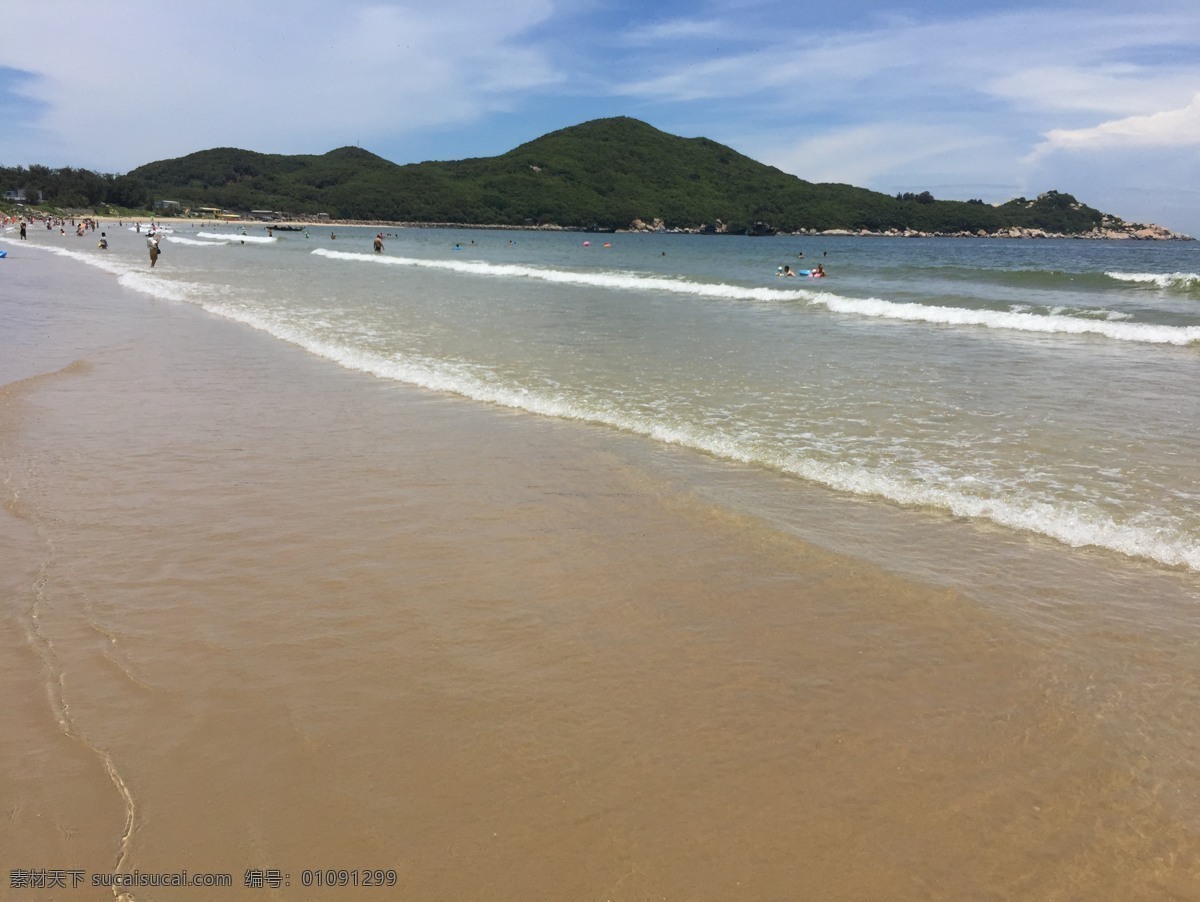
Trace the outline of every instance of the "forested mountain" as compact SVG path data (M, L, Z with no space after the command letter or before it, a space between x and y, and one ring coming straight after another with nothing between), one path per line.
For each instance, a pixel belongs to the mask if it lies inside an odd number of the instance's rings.
M758 221L783 231L840 229L881 231L996 232L1013 227L1076 235L1121 222L1053 190L1030 202L1022 197L995 208L980 201L938 201L928 193L893 196L847 185L812 183L757 162L709 139L675 137L634 119L621 117L593 121L553 132L496 157L397 165L359 148L345 147L320 155L276 155L221 147L144 165L123 176L97 176L84 170L0 169L0 185L43 190L47 202L69 207L100 203L143 207L151 198L176 200L188 207L220 207L232 211L275 210L301 217L324 213L336 219L475 224L553 224L570 228L626 228L635 220L660 220L667 228L695 228L720 222L731 231L741 231ZM49 174L60 172L66 185L56 196Z

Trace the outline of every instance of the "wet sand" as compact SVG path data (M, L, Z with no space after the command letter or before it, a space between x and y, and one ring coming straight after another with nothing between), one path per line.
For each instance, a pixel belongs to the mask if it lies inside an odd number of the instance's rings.
M3 589L0 690L8 701L0 773L0 845L8 868L79 868L87 873L230 872L231 889L133 889L133 898L694 899L1197 899L1200 857L1195 825L1146 773L1154 754L1064 689L1053 643L1028 640L1024 627L956 589L900 576L731 511L641 465L647 443L637 437L514 413L350 373L252 331L184 306L149 300L70 263L26 254L10 272L19 297L3 303L5 385L0 390L0 585ZM301 873L321 869L394 869L397 889L305 889ZM278 870L288 886L244 889L246 869ZM109 898L110 889L52 893L12 890L15 898Z

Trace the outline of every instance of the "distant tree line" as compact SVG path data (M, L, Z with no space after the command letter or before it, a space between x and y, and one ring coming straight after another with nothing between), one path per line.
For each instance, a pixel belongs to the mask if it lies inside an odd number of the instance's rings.
M22 192L32 202L40 197L43 204L60 208L94 208L102 206L113 206L134 209L145 209L150 207L152 200L151 191L142 179L129 175L100 174L86 169L66 167L55 169L37 164L27 167L0 167L0 184L4 191Z

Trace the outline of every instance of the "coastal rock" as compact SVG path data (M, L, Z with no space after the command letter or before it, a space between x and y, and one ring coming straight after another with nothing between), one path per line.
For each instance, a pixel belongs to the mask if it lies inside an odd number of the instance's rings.
M636 232L665 232L666 228L664 220L660 218L656 218L649 224L640 219L634 219L629 226L629 231Z
M1133 237L1142 240L1164 240L1174 237L1173 233L1169 230L1163 227L1155 225L1151 225L1140 228L1133 232Z
M984 230L947 232L927 232L910 229L890 229L881 231L836 229L820 230L799 230L791 234L804 235L863 237L947 238L951 237L978 238L1027 239L1149 240L1196 240L1189 236L1174 232L1159 225L1128 224L1116 219L1107 218L1103 223L1090 231L1082 233L1066 233L1050 232L1043 229L1014 226L1002 228L994 232Z
M1107 219L1103 224L1085 235L1079 237L1102 240L1192 240L1189 236L1174 232L1164 227L1153 224L1128 224L1123 222Z

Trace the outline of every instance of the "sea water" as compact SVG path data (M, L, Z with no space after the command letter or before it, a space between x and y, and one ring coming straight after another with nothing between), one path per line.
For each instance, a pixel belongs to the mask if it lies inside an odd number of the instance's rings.
M376 230L347 228L271 235L222 226L166 232L161 265L150 271L139 241L116 241L107 253L68 239L37 245L115 273L128 286L244 323L350 369L546 416L603 425L880 502L927 509L1171 567L1200 572L1200 252L1193 242L702 236L406 229L387 235L383 254L370 248ZM780 277L778 267L806 268L819 262L829 275L824 279Z

